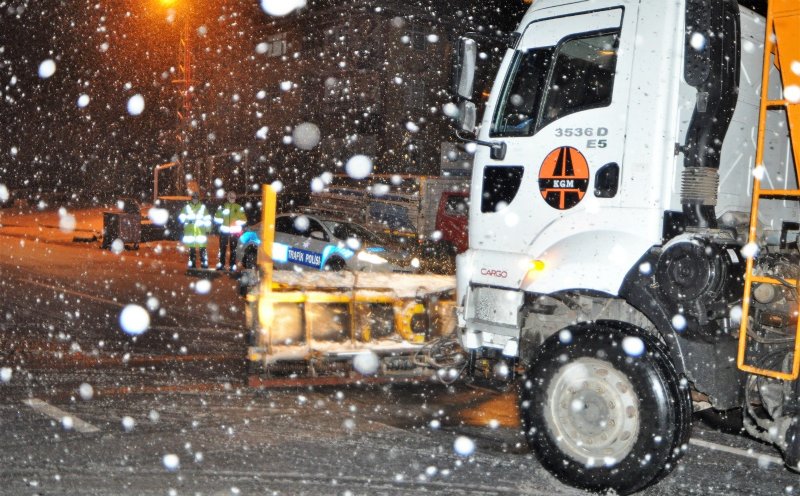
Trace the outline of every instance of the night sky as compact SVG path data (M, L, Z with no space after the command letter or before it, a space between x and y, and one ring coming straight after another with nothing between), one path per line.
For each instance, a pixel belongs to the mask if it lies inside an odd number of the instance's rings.
M0 182L13 190L23 189L97 194L145 193L150 187L152 166L173 159L177 148L174 141L179 98L176 84L179 40L187 0L178 0L172 8L165 7L160 0L52 0L0 1ZM250 77L254 68L245 66L273 20L260 7L258 0L205 0L192 3L192 18L196 79L206 93L224 95L234 93L237 78ZM466 10L478 5L480 20L512 30L526 6L514 1L509 15L496 15L497 8L485 2L464 2ZM126 107L130 98L141 94L146 105L139 116L130 115ZM56 72L47 78L39 75L40 63L49 60L55 62ZM445 8L441 2L416 1L436 15L436 9ZM297 15L310 15L314 8L331 2L316 0ZM196 112L213 116L217 109L196 108Z
M179 33L185 11L179 0L173 8L165 8L159 0L0 0L0 182L15 191L23 188L88 196L108 194L143 194L149 191L153 165L174 159L178 88L172 82L177 76ZM274 20L261 9L257 0L205 0L193 2L194 47L196 79L204 85L200 90L209 94L228 95L236 91L237 82L258 69L244 65ZM475 14L477 24L512 30L525 9L523 3L509 0L489 2L475 0L461 2L464 9ZM418 0L413 3L437 16L452 11L452 2ZM132 96L141 95L146 105L140 115L130 115L126 106ZM52 59L57 70L47 78L38 75L41 63ZM332 0L315 0L298 15L305 15ZM198 108L197 113L215 114L216 108ZM763 8L763 0L749 0L751 4Z

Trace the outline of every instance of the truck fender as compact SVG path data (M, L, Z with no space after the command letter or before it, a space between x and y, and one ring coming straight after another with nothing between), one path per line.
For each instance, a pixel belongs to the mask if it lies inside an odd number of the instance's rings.
M697 390L705 393L710 397L715 408L722 410L740 407L743 401L743 387L744 375L736 368L735 360L731 361L729 357L736 357L736 340L709 342L685 338L672 326L672 318L656 293L651 271L643 271L642 267L656 267L660 250L653 248L627 273L619 295L649 319L654 324L667 348L670 357L677 371L693 382Z

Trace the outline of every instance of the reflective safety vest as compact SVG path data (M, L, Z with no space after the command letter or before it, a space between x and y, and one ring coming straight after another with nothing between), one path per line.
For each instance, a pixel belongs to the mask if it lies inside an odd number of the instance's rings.
M241 205L234 203L227 202L217 208L214 217L214 222L218 225L220 234L229 235L237 235L241 234L246 223L247 218Z
M200 203L194 204L190 201L183 209L178 218L180 222L184 225L184 229L182 243L188 247L193 248L206 248L208 240L208 234L211 229L211 216L204 204Z

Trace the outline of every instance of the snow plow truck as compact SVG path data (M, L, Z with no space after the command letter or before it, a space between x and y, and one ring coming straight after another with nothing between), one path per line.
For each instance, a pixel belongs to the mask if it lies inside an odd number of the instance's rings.
M521 423L530 446L544 467L564 482L580 488L629 494L656 483L671 471L687 448L694 410L738 416L748 434L777 446L789 468L797 470L800 459L800 344L798 337L800 193L800 1L770 0L766 18L731 0L535 0L511 38L478 127L472 81L480 51L477 38L462 38L456 65L460 133L476 133L468 138L478 144L472 175L468 250L457 258L458 335L469 356L466 371L474 377L491 377L506 369L518 386Z

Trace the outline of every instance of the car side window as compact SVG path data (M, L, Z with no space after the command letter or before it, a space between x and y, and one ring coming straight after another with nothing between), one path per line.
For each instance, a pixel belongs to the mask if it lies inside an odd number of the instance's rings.
M309 218L308 230L302 235L309 237L319 240L324 241L329 241L329 238L325 231L324 227L317 221Z
M295 229L293 223L293 219L289 217L280 217L276 219L275 228L276 232L294 235L298 234Z

